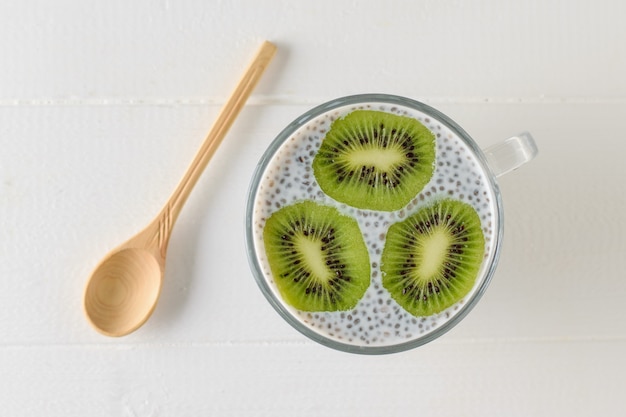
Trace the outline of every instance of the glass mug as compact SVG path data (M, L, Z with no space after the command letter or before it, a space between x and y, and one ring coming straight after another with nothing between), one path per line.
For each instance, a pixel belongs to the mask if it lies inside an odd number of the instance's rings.
M425 344L444 334L466 316L484 293L495 271L499 257L503 233L503 208L496 178L528 162L536 156L537 148L531 135L525 132L482 151L462 128L444 114L425 104L403 97L381 94L364 94L340 98L311 109L287 126L276 138L263 155L254 174L249 191L246 212L246 238L249 262L259 287L269 302L284 319L305 336L326 346L343 351L364 354L379 354L399 352ZM401 209L384 210L355 207L342 201L342 195L331 197L318 185L312 162L334 121L342 119L356 110L370 110L415 118L431 132L434 139L434 158L432 173L427 182ZM268 259L263 235L266 222L278 210L308 200L325 207L332 207L357 223L369 256L369 282L356 304L334 311L309 311L286 301L280 290ZM474 209L484 238L484 250L471 289L459 300L440 311L425 315L413 312L397 300L399 296L384 285L384 254L387 237L391 235L391 226L408 220L421 210L441 200L463 202ZM418 292L416 298L434 295L432 285L428 284L428 292Z

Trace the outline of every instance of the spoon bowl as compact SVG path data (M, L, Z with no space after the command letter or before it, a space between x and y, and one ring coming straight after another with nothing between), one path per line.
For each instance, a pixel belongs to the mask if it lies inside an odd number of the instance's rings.
M197 180L254 88L277 48L269 42L264 42L256 56L223 108L214 125L178 186L159 215L142 231L120 246L101 261L92 274L86 286L84 297L84 308L86 317L96 330L107 336L121 336L131 333L145 323L152 313L160 295L164 272L167 247L173 226L185 202Z
M160 293L163 276L163 271L158 261L150 251L140 248L129 248L114 252L102 261L93 273L87 285L85 296L85 312L90 323L104 334L111 336L116 336L130 333L143 324L149 317L154 309Z

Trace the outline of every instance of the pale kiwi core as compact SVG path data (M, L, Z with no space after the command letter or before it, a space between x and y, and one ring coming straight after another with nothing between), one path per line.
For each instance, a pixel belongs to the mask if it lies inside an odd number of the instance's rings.
M332 275L332 271L325 266L325 262L322 256L322 252L321 248L322 246L321 242L307 239L303 237L300 237L296 242L296 246L303 255L303 256L308 268L318 277L326 277L330 279Z
M418 268L418 272L419 276L428 277L434 276L439 270L445 259L445 253L451 242L449 235L446 231L440 228L436 228L424 241L423 244L415 254L419 257L421 262Z
M402 162L403 160L403 154L394 149L388 149L380 150L373 148L367 148L365 149L359 149L352 151L350 158L347 162L352 166L356 167L363 166L373 166L382 170L389 171L393 166Z

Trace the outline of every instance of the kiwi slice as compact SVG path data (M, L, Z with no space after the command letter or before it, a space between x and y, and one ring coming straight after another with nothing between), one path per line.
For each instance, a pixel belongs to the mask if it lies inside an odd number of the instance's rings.
M356 220L342 214L336 208L320 205L311 201L303 201L280 209L272 214L267 220L263 231L263 235L268 262L278 289L283 299L292 306L302 311L338 311L352 309L362 297L370 282L370 267L368 251Z
M484 255L484 239L478 214L470 205L456 200L444 199L422 209L402 222L393 224L388 230L381 260L382 283L397 303L414 316L427 316L440 312L461 300L472 288L477 277Z
M313 161L313 171L318 184L326 194L338 201L362 209L392 211L400 209L410 202L428 182L433 175L435 156L435 138L432 132L416 119L380 111L364 110L356 110L332 123Z

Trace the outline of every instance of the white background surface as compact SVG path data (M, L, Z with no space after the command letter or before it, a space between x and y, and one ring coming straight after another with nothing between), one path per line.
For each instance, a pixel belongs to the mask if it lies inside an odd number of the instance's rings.
M621 416L625 410L626 322L623 317L626 283L623 267L626 250L624 132L626 109L626 3L618 1L326 1L134 1L2 1L0 16L0 414L8 416L503 416ZM311 342L283 322L262 296L249 270L245 254L243 222L247 189L254 167L266 147L283 127L310 107L339 96L368 92L394 93L425 101L453 117L484 147L526 129L534 134L541 150L538 160L500 180L505 206L505 239L500 266L485 297L463 322L438 341L406 353L371 357L337 352ZM245 66L264 38L279 45L278 55L206 171L182 213L171 240L163 295L153 316L143 328L125 338L109 339L93 331L82 316L81 297L88 275L103 255L145 225L158 211L179 180Z

